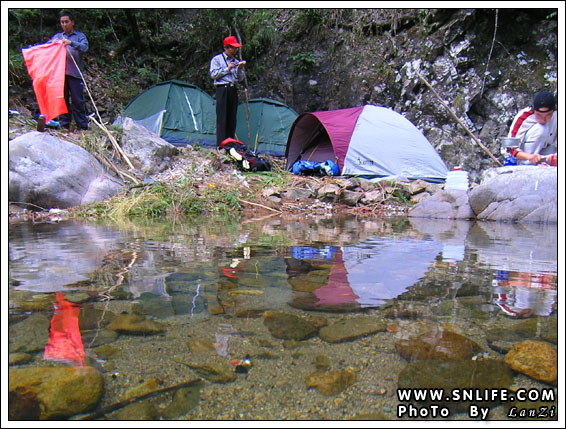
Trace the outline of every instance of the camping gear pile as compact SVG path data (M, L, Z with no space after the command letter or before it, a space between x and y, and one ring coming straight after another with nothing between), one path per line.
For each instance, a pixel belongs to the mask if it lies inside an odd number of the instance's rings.
M267 160L260 157L253 151L247 148L242 142L232 138L228 138L221 142L221 148L225 150L232 160L235 161L240 170L254 172L267 171L271 171L271 165Z

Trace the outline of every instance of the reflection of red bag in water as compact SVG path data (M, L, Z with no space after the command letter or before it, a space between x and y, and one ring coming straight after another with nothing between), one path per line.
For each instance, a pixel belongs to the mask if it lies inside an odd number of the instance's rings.
M51 323L48 343L43 354L45 359L63 361L83 366L85 355L84 348L79 328L79 319L80 307L66 300L64 294L58 292L56 295L55 311Z

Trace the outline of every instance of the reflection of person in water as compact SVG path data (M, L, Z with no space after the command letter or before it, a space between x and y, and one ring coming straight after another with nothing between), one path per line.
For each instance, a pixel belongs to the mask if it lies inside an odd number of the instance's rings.
M79 321L80 305L69 302L65 298L65 294L57 292L56 295L55 310L51 322L49 337L44 353L44 358L48 360L62 361L81 366L84 364L85 354L79 327Z
M553 313L557 293L555 276L543 274L537 274L518 272L498 271L497 275L497 279L494 283L497 296L495 302L506 314L512 317L525 318L533 316L548 316Z

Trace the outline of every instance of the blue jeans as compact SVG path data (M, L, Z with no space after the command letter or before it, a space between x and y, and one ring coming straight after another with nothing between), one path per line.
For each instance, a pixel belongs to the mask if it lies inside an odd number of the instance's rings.
M78 128L84 129L88 128L88 119L86 115L86 110L84 98L84 85L82 79L67 75L65 77L64 95L68 111L68 113L59 116L59 124L64 127L69 127L73 117L74 118Z

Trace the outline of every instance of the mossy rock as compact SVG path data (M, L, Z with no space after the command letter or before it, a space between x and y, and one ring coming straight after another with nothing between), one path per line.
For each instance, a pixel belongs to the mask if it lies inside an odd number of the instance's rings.
M9 350L11 353L16 352L35 352L44 350L49 337L50 319L46 316L42 314L32 314L31 316L24 320L13 325L9 326Z
M341 392L351 385L355 383L356 379L356 372L352 369L349 368L345 370L325 371L318 370L306 376L306 389L315 388L321 393L326 396L330 396L335 395Z
M408 364L398 375L398 389L441 389L445 392L450 392L454 389L471 389L475 390L490 389L507 389L513 383L514 373L502 360L461 360L445 361L444 360L422 360ZM465 401L455 402L441 401L435 403L449 408L454 412L465 412L473 402ZM487 406L496 406L499 401L490 402L481 402ZM426 400L423 404L429 404Z
M380 332L384 332L387 326L386 322L367 317L365 318L361 318L343 319L322 328L319 334L320 338L331 343L336 343L353 340Z
M418 336L400 340L396 342L395 347L398 353L406 359L411 361L427 359L450 360L466 360L470 359L475 355L483 351L482 347L473 341L459 334L450 331L437 329L432 329Z
M222 361L216 358L212 358L206 361L202 360L191 362L187 364L190 368L202 377L209 381L216 383L228 383L236 380L237 376L235 372L235 368L223 360Z
M108 329L116 331L120 333L138 335L151 335L165 332L166 326L162 323L150 320L138 315L128 314L120 314L115 316L108 326Z
M515 345L504 357L504 361L509 367L534 379L547 383L556 385L558 373L558 356L556 351L551 344L540 341L526 340Z
M307 339L315 335L318 330L317 324L311 321L291 313L277 312L269 311L264 313L264 324L275 338L287 340L294 340L299 341Z
M98 404L103 392L104 384L102 375L93 367L24 367L9 369L9 412L12 418L18 420L27 419L31 416L35 416L41 420L58 419L66 418L92 410ZM22 409L20 402L22 400L31 405L28 409Z
M515 344L528 339L537 340L543 340L554 344L558 344L558 331L557 316L545 318L533 318L517 322L503 328L494 328L486 331L486 336L489 346L495 350L506 354Z

